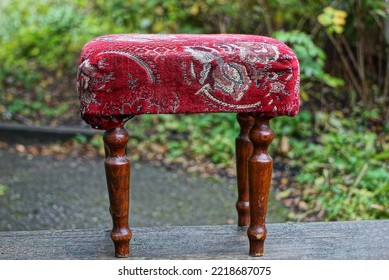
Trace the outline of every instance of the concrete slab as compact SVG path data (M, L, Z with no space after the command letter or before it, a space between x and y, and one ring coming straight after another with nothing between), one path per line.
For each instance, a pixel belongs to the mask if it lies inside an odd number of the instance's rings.
M8 150L0 149L0 184L3 190L0 194L0 231L83 229L91 228L104 229L111 227L111 220L108 210L109 206L103 164L103 158L91 158L87 160L73 157L58 160L50 156L44 156L40 155L30 158ZM235 181L224 179L206 178L197 174L192 174L177 170L167 170L161 167L152 166L146 163L132 162L131 191L131 206L130 223L131 227L190 225L213 225L236 224L236 212L235 208L236 194ZM282 222L286 220L287 210L272 198L269 203L268 222Z

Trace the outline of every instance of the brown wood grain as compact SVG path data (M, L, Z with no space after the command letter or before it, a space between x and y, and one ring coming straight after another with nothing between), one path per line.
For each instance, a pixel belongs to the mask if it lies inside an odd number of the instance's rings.
M317 260L389 260L389 220L366 221L269 224L267 224L268 234L266 241L266 250L261 260L273 259L278 260L298 260L302 259ZM247 251L249 246L245 230L234 225L226 226L196 226L162 227L133 228L134 236L131 241L131 259L259 259L248 256ZM89 229L87 230L69 230L53 231L49 230L35 231L0 232L0 260L27 259L113 259L112 248L112 243L109 230L105 231L101 229Z
M129 204L129 194L130 166L130 162L126 155L126 147L128 140L128 132L122 127L120 127L115 129L106 131L104 135L105 150L106 156L105 163L105 167L110 204L110 211L113 223L113 228L111 232L111 237L114 243L116 257L129 257L130 251L129 242L132 236L132 232L129 228L128 222Z
M238 214L238 226L246 226L250 224L249 201L248 178L248 158L252 153L253 148L248 136L249 131L253 125L255 119L248 114L242 113L237 113L237 120L240 126L240 134L236 138L236 165L237 179L238 199L236 203L236 207Z
M265 223L272 172L272 159L268 153L268 147L274 138L274 134L269 125L269 119L263 119L257 116L256 115L254 124L249 133L249 138L253 145L253 152L248 161L249 200L250 206L250 225L247 232L250 244L249 254L253 256L262 256L264 251L264 240L265 242L267 232Z

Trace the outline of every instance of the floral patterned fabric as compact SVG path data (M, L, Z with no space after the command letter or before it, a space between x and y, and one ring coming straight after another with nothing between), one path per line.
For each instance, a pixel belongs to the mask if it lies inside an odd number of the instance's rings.
M299 92L299 65L296 56L285 44L274 39L260 36L223 34L213 35L167 35L116 34L99 37L86 44L82 51L77 80L77 87L81 104L81 116L86 122L99 129L111 129L119 126L134 115L145 114L169 114L219 112L252 112L268 117L285 115L294 116L298 112L300 103Z

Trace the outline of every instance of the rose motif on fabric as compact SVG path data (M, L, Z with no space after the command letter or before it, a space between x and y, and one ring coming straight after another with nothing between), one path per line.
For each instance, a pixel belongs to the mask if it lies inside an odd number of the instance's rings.
M248 76L246 68L243 65L235 63L223 63L217 65L216 69L213 71L212 75L215 82L214 87L220 90L224 93L230 95L234 100L238 101L242 98L244 94L248 89L251 83L251 81Z
M270 62L276 61L279 57L280 54L278 48L272 44L260 43L255 44L251 43L238 43L237 46L240 52L240 56L244 61L252 63L259 63L266 64Z
M248 89L251 83L251 79L248 75L246 67L242 64L230 62L225 62L221 56L220 58L218 49L202 46L200 47L184 47L184 50L188 52L192 55L193 59L199 61L202 65L202 70L200 71L198 80L200 84L205 85L196 93L200 93L202 92L208 95L211 94L210 90L214 91L219 89L222 93L231 97L236 101L240 100ZM214 82L212 88L211 83L205 83L206 79L212 76ZM216 68L211 66L216 64Z

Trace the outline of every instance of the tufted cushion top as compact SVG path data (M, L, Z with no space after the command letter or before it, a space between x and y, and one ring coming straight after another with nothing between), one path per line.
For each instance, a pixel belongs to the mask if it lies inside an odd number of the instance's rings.
M260 114L266 117L285 115L293 116L298 112L300 103L299 94L299 63L291 49L281 42L271 38L259 36L222 34L214 35L166 35L117 34L99 37L86 44L82 50L77 79L77 87L81 105L81 116L86 122L99 129L110 129L120 126L133 115L146 114L167 114L221 112L251 112Z

